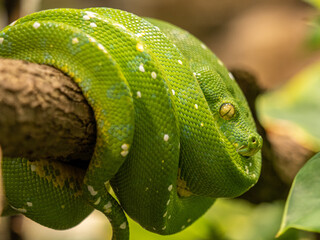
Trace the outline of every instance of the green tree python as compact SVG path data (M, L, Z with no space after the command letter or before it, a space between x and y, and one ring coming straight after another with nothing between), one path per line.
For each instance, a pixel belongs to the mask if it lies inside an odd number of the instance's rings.
M95 209L104 213L110 221L113 229L113 239L129 239L129 229L125 213L147 230L163 235L176 233L186 228L202 215L214 202L216 198L238 197L256 183L260 173L262 139L257 133L253 119L245 98L232 75L223 64L203 43L187 32L168 23L153 19L145 19L124 11L105 8L84 9L55 9L38 12L24 17L9 25L0 32L0 57L19 59L55 67L71 77L80 87L94 113L97 127L96 145L88 168L84 170L58 162L45 160L31 161L21 158L14 159L4 158L1 164L5 194L8 204L4 214L20 213L45 226L56 229L66 229L75 226Z

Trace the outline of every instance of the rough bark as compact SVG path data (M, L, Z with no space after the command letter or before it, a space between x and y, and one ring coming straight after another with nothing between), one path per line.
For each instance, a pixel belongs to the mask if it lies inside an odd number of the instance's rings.
M26 157L30 159L41 158L49 158L75 162L81 165L86 165L90 158L92 153L95 141L95 123L92 111L82 94L78 86L68 77L59 71L49 66L35 64L17 60L0 59L0 143L5 157Z

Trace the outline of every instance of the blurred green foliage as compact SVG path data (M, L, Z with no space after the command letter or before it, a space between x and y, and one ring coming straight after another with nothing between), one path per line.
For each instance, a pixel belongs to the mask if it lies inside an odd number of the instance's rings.
M310 22L311 28L309 33L309 37L306 42L307 42L308 47L312 49L310 50L316 50L320 48L320 18L319 16L314 19L314 20ZM306 2L312 5L317 9L320 9L320 0L303 0Z
M315 152L320 151L320 79L320 62L317 62L297 74L285 85L275 91L264 94L257 100L257 109L259 113L259 118L263 125L267 129L273 129L273 131L278 131L289 132L291 138L295 139L299 143L305 147L314 151Z
M303 70L284 86L277 90L261 97L258 102L258 108L261 121L266 128L272 129L278 131L286 131L291 137L306 148L316 152L320 150L320 62L318 61ZM283 217L279 234L283 237L289 232L295 229L300 229L312 232L320 232L320 177L318 170L320 167L320 153L318 153L305 164L303 168L299 171L294 180L287 200L285 206ZM312 27L307 42L308 46L313 50L319 49L320 45L320 17L318 16L311 24ZM320 0L307 0L305 1L320 9Z
M131 233L131 239L165 240L273 240L279 228L284 204L281 202L269 203L265 203L258 205L254 205L242 199L235 199L229 200L223 199L219 199L211 209L200 219L188 228L180 233L168 236L162 236L148 232L141 228L137 223L130 221ZM315 239L312 234L295 230L291 230L279 238L279 240L301 240L299 239L311 240Z
M304 1L314 6L319 9L320 9L320 0L306 0Z

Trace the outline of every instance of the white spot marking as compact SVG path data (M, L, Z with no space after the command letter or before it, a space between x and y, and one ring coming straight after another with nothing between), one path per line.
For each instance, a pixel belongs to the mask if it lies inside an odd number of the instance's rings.
M129 151L127 150L123 150L123 152L122 150L120 154L124 157L128 155Z
M28 207L32 207L33 205L33 203L32 202L28 202L26 203Z
M230 71L229 73L229 77L233 80L235 80L235 79L232 73Z
M101 197L99 197L95 203L94 201L94 205L98 205L100 203L101 199Z
M204 125L203 121L202 123L201 121L200 126L203 127Z
M156 231L156 228L154 226L153 229L154 230Z
M142 38L145 34L145 32L139 32L141 33L136 33L135 35L140 38L141 36Z
M28 211L24 208L17 208L11 205L10 204L11 208L12 208L17 211L21 213L25 213Z
M142 92L138 91L137 91L136 95L137 93L137 98L141 98L141 93Z
M10 25L10 26L14 26L16 22L17 21L13 21Z
M245 166L246 172L246 174L249 174L249 171L248 166Z
M112 209L112 204L110 201L105 205L103 207L105 213L110 213L112 211L111 207Z
M128 150L129 148L129 144L125 144L127 143L124 144L120 147L124 150Z
M156 79L157 75L154 71L153 73L152 71L151 76L153 79Z
M167 215L167 211L166 211L163 216L164 217L168 216Z
M182 65L183 64L181 60L178 60L178 63Z
M182 224L181 229L184 229L185 227L185 225L183 225Z
M90 26L94 28L97 27L96 23L92 23L94 22L90 23Z
M166 226L165 226L161 229L164 230L166 229Z
M217 61L219 65L224 66L223 62L219 59Z
M79 43L78 37L77 39L76 37L72 39L72 44L76 44Z
M172 89L172 95L175 95L175 91L176 90Z
M168 191L171 191L173 187L172 183L168 188Z
M252 175L255 179L256 175L256 174L252 174Z
M120 229L126 229L127 225L126 222L123 222L120 226L119 225Z
M90 20L90 17L88 15L84 15L83 18L85 20Z
M147 187L146 186L145 191L148 191L150 189Z
M201 46L203 49L207 49L206 45L202 43Z
M167 134L165 134L163 139L165 139L163 140L167 142L169 139L169 135Z
M139 43L137 43L136 48L139 52L143 52L144 51L144 47L143 44Z
M144 72L145 72L144 66L142 62L139 67L139 71Z
M27 210L24 208L20 208L16 209L16 210L22 213L27 213Z
M2 44L4 40L5 39L1 37L0 40L0 44Z
M98 192L94 190L94 188L90 185L87 186L88 190L92 196L98 195L97 194Z
M96 40L92 37L88 35L86 36L89 38L89 42L96 42Z
M102 44L99 43L98 46L98 48L104 52L105 53L107 53L107 51Z
M89 18L95 18L97 14L97 13L89 11L85 11L85 12Z
M196 103L194 106L195 109L198 109L198 105Z
M115 23L114 26L117 26L123 29L123 30L127 30L125 26L121 24L117 23Z
M166 204L168 206L170 202L170 199L169 199Z
M171 219L171 215L170 216L169 214L168 219Z
M31 171L36 171L37 167L37 166L32 164L31 167Z
M190 217L187 221L189 224L191 221Z
M40 23L36 22L33 24L34 29L35 28L36 29L40 27Z

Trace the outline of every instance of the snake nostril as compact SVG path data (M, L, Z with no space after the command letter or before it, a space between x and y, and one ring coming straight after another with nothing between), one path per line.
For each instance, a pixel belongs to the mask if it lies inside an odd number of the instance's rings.
M260 144L259 143L259 139L255 136L251 136L249 140L249 144L256 145Z

